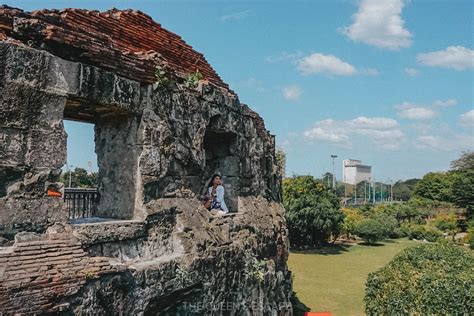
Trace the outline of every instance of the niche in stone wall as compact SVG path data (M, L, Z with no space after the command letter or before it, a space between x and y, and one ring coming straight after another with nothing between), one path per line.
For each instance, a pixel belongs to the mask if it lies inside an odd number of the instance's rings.
M80 199L80 204L72 206L80 209L74 211L73 218L84 217L98 217L122 219L133 219L135 208L137 163L138 163L138 152L136 144L137 127L136 118L125 110L120 108L87 103L82 100L68 100L64 112L64 120L78 121L94 124L94 132L95 152L97 156L98 173L97 180L97 197L92 211L81 213L82 204L86 204L91 197L87 197L85 192L82 196L81 190L72 191L76 196L65 194L66 206L69 207L71 203L68 198Z
M240 190L240 159L238 155L237 142L237 136L233 133L209 127L206 132L204 138L204 149L206 157L206 162L204 174L204 178L206 185L214 173L220 174L222 178L225 191L225 200L230 212L237 212L238 208L238 203L237 203Z

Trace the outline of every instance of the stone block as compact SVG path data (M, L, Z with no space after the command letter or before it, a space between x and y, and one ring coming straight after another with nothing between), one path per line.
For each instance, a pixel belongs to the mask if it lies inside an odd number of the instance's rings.
M25 158L25 164L33 168L40 169L54 169L61 168L66 162L66 150L67 145L66 143L67 135L63 129L58 129L49 131L41 130L32 130L28 133L27 140L27 144Z
M25 135L26 132L24 130L13 128L4 128L0 127L0 165L23 165L24 161L26 148Z

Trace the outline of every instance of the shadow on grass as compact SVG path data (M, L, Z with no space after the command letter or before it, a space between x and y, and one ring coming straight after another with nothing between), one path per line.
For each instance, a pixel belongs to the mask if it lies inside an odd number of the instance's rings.
M369 246L377 247L384 246L386 244L394 243L398 243L399 241L392 239L386 239L376 242L369 243L365 242L361 242L359 243L360 245Z
M293 315L296 316L304 316L306 311L307 312L310 311L310 308L300 301L295 292L292 293L291 302L293 311Z
M302 254L312 254L331 255L336 255L345 252L349 251L347 250L353 245L349 244L332 244L334 245L330 245L322 246L317 248L305 249L291 249L292 254L293 253Z
M366 243L368 242L360 242L359 245L367 246L372 247L379 247L384 246L384 243L378 242Z

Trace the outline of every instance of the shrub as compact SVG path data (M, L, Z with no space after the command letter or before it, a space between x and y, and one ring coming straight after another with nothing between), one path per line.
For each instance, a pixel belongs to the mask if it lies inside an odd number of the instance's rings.
M472 230L469 230L468 235L468 242L470 249L473 249L474 251L474 229L470 229Z
M328 190L322 183L310 176L296 176L292 178L288 178L283 181L283 203L286 211L285 214L291 242L295 246L310 246L319 245L327 242L331 236L338 236L345 216L340 207L340 202L337 196L333 192Z
M398 223L394 216L385 213L381 213L374 216L374 219L379 222L382 226L384 231L383 234L384 237L394 238L398 237L395 231L398 226Z
M432 244L423 244L405 249L397 255L389 264L375 272L369 274L366 285L365 298L365 310L368 315L431 315L448 314L452 315L471 314L474 309L474 279L472 271L474 267L474 256L472 252L451 244L444 244L434 243Z
M429 229L427 229L424 235L424 239L430 242L435 242L440 238L442 237L442 233L437 230Z
M386 230L384 226L378 221L374 219L365 219L358 223L355 227L354 233L364 240L369 244L372 244L382 239L386 236Z
M400 237L408 237L409 234L411 230L411 226L408 224L403 224L395 230L397 231L397 232Z
M444 232L451 232L456 231L457 227L457 219L455 215L453 214L449 214L451 215L438 215L434 221L435 226L440 230Z
M426 230L424 226L420 225L412 225L410 228L408 235L408 238L411 240L415 239L418 240L423 240L425 236Z
M344 212L345 216L344 220L342 224L342 233L343 231L346 235L348 239L349 238L351 234L354 234L356 225L361 221L363 220L363 216L357 209L349 208L343 208L342 211Z

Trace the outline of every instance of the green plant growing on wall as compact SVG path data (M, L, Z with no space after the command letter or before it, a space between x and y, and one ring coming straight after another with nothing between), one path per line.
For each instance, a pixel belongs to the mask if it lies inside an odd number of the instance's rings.
M155 83L159 86L163 86L169 83L169 78L167 77L167 73L164 67L160 65L157 65L155 68Z
M264 277L264 270L265 264L266 266L265 260L259 260L249 252L246 252L246 260L244 270L244 274L248 276L250 279L258 281L259 283L263 281Z
M203 79L203 76L199 71L198 69L194 72L189 74L186 79L186 85L189 87L195 87L198 85L199 81Z

